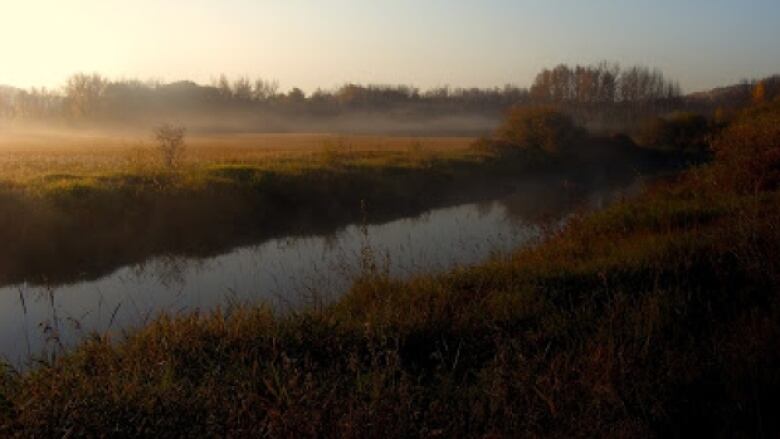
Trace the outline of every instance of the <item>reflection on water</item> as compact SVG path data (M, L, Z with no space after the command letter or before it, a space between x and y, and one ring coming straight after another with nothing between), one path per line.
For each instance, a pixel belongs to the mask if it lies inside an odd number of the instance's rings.
M22 365L31 355L40 356L47 352L57 352L93 332L118 331L139 326L164 311L172 314L208 310L237 303L251 303L263 300L281 310L303 306L311 302L334 297L345 290L359 270L362 249L370 248L381 264L386 264L391 275L400 277L422 272L440 271L454 266L472 264L531 242L540 236L542 219L558 223L572 210L575 198L566 190L540 190L528 187L505 199L434 210L420 216L370 226L351 225L332 235L270 240L253 246L239 248L220 256L204 259L169 256L153 258L141 265L126 266L98 280L46 288L17 285L0 287L0 357L15 365ZM584 195L588 205L598 207L626 191L600 189Z

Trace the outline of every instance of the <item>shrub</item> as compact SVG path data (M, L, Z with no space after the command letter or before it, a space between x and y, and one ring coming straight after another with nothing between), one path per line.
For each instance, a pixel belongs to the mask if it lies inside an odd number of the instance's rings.
M718 180L732 189L742 192L750 192L777 189L780 185L780 102L745 112L741 117L725 130L713 145L716 155Z
M550 153L557 154L570 147L579 136L579 131L570 117L564 113L548 107L514 107L510 111L498 131L499 140L510 144L517 148L524 149L538 149Z
M648 146L669 147L679 150L686 150L705 151L709 149L709 142L711 127L706 117L695 113L684 112L673 114L667 117L657 117L644 122L640 135L641 143Z
M170 169L178 167L181 163L184 154L185 144L184 139L186 131L186 127L165 123L154 129L154 135L158 149L161 154L165 166Z

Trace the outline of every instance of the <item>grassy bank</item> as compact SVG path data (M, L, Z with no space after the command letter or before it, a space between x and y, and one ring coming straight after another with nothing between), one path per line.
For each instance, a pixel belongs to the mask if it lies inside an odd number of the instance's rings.
M261 307L238 307L207 315L161 318L117 344L96 337L64 357L20 375L9 370L0 379L0 434L12 436L89 435L335 437L515 437L519 435L644 437L649 436L774 436L780 428L772 407L780 390L780 257L780 197L777 173L778 115L777 111L750 115L727 130L717 149L716 163L690 172L676 181L653 187L639 198L575 220L538 247L480 265L439 275L393 282L371 268L340 301L325 309L280 317ZM746 145L758 156L746 161L733 151ZM742 172L748 165L763 173Z
M184 164L173 170L162 167L153 147L127 147L116 144L85 146L81 138L52 151L53 139L44 139L43 144L4 146L0 151L0 239L4 244L0 252L0 282L54 283L75 280L75 276L97 277L125 264L141 262L150 256L166 253L208 255L245 243L283 233L312 233L361 218L361 201L365 201L370 214L380 218L390 212L419 209L433 197L443 197L454 180L459 185L486 173L486 155L467 149L468 140L453 139L343 138L332 136L279 136L247 139L233 136L226 139L191 138Z
M455 203L480 200L510 191L518 179L565 179L585 186L595 181L620 181L632 178L641 167L664 168L667 155L618 144L609 138L591 142L600 147L612 145L623 152L618 160L600 159L597 146L589 147L591 163L581 159L568 163L520 154L506 155L473 147L459 139L344 138L303 136L277 140L289 142L287 147L253 147L257 139L208 140L194 139L184 164L175 170L162 168L153 149L132 150L115 145L83 150L72 144L58 154L47 152L41 165L40 144L15 153L6 147L0 194L0 284L20 283L55 284L102 276L123 265L139 263L152 256L171 253L192 256L208 256L266 238L291 234L326 233L351 222L388 220Z

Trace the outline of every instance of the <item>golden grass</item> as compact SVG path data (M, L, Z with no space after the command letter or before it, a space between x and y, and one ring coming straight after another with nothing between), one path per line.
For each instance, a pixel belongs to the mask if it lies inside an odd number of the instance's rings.
M237 164L264 167L275 167L282 164L306 167L332 164L335 158L341 161L367 163L383 162L412 164L419 161L421 155L427 158L447 157L476 154L468 149L473 139L466 137L404 137L321 134L222 134L196 135L188 135L184 169L192 169L224 164ZM136 173L158 167L157 151L150 137L142 134L56 133L16 133L0 135L0 182L26 183L45 176L63 174L86 177L120 173Z

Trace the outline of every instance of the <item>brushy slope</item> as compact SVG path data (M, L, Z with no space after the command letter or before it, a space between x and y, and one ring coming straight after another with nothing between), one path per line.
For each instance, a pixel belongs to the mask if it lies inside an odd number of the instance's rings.
M780 110L773 115L735 124L717 145L717 164L689 172L679 180L654 187L641 197L576 220L541 245L489 263L440 275L394 282L372 268L339 302L323 309L278 318L262 307L238 307L209 315L162 318L116 345L95 337L67 356L23 374L7 371L0 380L0 434L8 436L124 436L418 437L616 436L621 437L684 436L775 436L780 429L774 407L780 386L780 193L765 172L759 185L732 179L741 161L723 152L739 145L747 125L768 140L760 151L777 148L779 138L774 130ZM762 165L774 170L778 162L766 161Z

